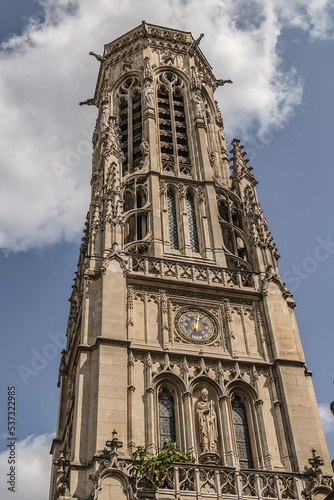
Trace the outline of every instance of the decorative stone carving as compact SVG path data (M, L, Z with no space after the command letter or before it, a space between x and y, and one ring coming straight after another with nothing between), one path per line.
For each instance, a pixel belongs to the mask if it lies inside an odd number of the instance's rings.
M60 452L59 458L53 461L54 465L59 468L56 472L56 498L69 496L70 494L69 487L69 483L66 472L65 467L69 467L70 461L66 459L67 452L63 448Z
M97 500L102 487L103 480L108 477L114 477L118 479L124 492L126 498L130 500L135 500L133 488L134 478L130 478L124 471L127 467L127 463L121 459L119 461L119 451L123 446L123 442L119 441L117 437L117 433L114 429L112 433L113 438L109 441L106 441L106 448L99 454L95 455L95 457L100 463L99 468L95 474L89 475L89 479L94 483L94 489L90 497L93 500ZM110 447L110 450L106 449Z
M217 427L217 417L213 401L209 399L208 390L204 387L201 392L201 399L196 403L195 408L202 452L200 456L200 461L203 463L216 463L219 458L217 451L218 432Z
M186 193L187 191L186 187L183 183L179 183L181 184L178 184L178 189L180 198L184 198L186 197Z
M149 57L145 57L144 59L144 63L143 72L144 80L148 80L152 82L153 80L153 69L150 63L150 61Z
M293 295L288 289L285 283L281 279L278 274L274 272L272 265L268 265L266 269L265 276L262 280L261 285L261 290L264 295L268 295L268 284L271 280L276 283L281 291L283 296L287 302L288 306L293 309L297 304L293 299Z
M317 498L322 498L327 497L328 494L332 492L333 484L333 479L329 476L324 476L322 470L320 466L324 465L324 461L320 456L316 455L316 450L312 448L312 457L308 461L311 466L311 474L310 478L311 482L311 488L306 488L302 493L306 500L313 500Z
M196 50L199 45L201 40L204 36L203 32L197 39L193 41L193 42L190 46L188 50L188 52L190 56L194 56Z
M97 60L97 61L102 62L106 61L104 60L106 59L102 56L97 54L92 51L90 51L89 54L90 55L94 56Z
M168 186L167 185L166 181L162 180L160 182L160 194L163 195L167 195Z
M103 102L101 110L100 126L100 130L101 134L107 130L109 125L109 115L110 117L109 105L107 102Z
M109 105L111 98L111 94L108 82L108 80L104 80L104 82L102 86L100 97L100 102L103 103L108 103Z
M229 79L228 80L220 79L216 79L216 83L215 81L217 87L220 86L224 86L226 84L230 84L234 83Z
M218 101L215 101L215 119L218 126L223 128L224 127L223 120L220 109L219 108Z
M111 154L113 154L120 159L123 159L123 153L121 149L119 137L119 128L117 122L116 116L110 116L108 122L108 127L104 131L102 138L102 153L105 158L109 158Z
M123 61L123 72L127 72L132 70L133 68L133 63L132 59L128 58L125 58Z
M162 60L164 64L169 65L173 65L175 61L175 58L171 51L167 51L162 54Z
M195 91L196 90L200 90L202 85L201 84L201 80L200 80L197 68L194 66L192 66L191 69L191 89Z

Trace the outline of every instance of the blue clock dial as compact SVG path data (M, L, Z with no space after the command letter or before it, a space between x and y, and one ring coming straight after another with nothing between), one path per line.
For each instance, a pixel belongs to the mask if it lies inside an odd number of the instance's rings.
M218 333L217 322L207 313L197 309L188 309L179 311L175 318L175 327L179 335L185 340L192 343L201 344L205 344L213 342L216 338Z

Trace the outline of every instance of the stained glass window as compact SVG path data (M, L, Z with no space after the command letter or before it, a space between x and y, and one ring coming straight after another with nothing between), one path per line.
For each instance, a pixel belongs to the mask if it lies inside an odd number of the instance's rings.
M167 194L168 217L169 224L170 242L171 249L179 249L178 233L176 208L175 197L173 192L169 190Z
M195 208L194 204L194 200L192 196L188 193L186 198L187 212L189 225L190 239L191 247L193 252L199 252L199 246L197 229L196 218Z
M174 405L174 401L173 397L169 393L168 389L164 388L159 396L159 421L160 441L160 445L161 449L166 440L175 442L176 438L175 433L175 426Z
M235 397L232 403L232 410L234 427L237 447L237 451L239 459L239 463L241 468L253 468L253 464L247 420L245 407L239 397Z

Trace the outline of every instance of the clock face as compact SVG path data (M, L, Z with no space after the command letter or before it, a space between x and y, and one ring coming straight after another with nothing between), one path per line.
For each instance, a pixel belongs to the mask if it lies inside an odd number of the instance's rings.
M218 330L216 321L207 313L194 308L195 309L184 309L178 312L175 318L175 327L179 335L188 342L199 344L207 344L212 342L217 338Z

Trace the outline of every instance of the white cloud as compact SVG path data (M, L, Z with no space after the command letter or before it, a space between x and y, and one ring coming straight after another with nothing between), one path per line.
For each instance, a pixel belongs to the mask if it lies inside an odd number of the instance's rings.
M53 434L46 434L37 436L30 436L16 444L15 483L16 481L15 493L9 491L6 477L9 472L8 455L8 450L0 453L0 469L2 472L2 480L0 494L2 500L11 500L15 498L19 500L44 500L48 498L50 482L51 462L52 458L49 454L52 440L54 436Z
M228 134L241 137L243 141L284 127L302 100L302 81L294 69L283 72L277 46L278 39L284 27L295 26L308 32L311 39L327 39L333 36L329 13L333 0L301 0L294 2L283 0L254 0L251 4L245 0L140 0L80 0L39 0L46 16L43 23L32 21L21 36L13 36L3 44L0 56L0 165L2 181L0 188L0 248L16 251L54 243L62 239L73 240L80 235L89 198L90 157L89 135L94 126L96 109L79 107L78 102L93 95L98 69L98 63L87 55L90 50L101 53L103 45L136 26L145 18L148 22L192 31L196 37L203 31L206 35L201 45L218 78L231 78L235 83L217 91ZM60 172L60 165L66 165L68 170Z
M319 405L319 410L325 434L327 435L333 433L334 431L334 416L331 412L328 404L324 403L323 403Z

